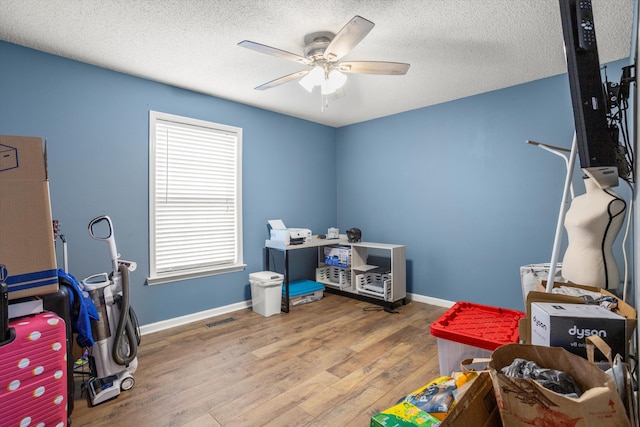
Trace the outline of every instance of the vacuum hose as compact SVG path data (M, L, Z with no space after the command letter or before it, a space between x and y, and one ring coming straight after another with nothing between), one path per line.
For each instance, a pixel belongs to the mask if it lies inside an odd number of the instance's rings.
M112 351L113 360L118 364L128 366L130 362L134 360L137 354L138 343L130 315L129 288L129 281L128 270L126 266L120 265L118 269L122 279L122 302L120 310L120 317L118 323L115 339ZM123 346L124 340L126 338L128 346ZM129 348L127 354L123 354L125 349Z

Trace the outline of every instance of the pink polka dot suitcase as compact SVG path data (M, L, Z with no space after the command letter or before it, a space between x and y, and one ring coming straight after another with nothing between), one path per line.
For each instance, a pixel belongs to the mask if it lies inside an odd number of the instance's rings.
M0 426L44 426L62 427L67 425L67 361L66 328L63 319L51 312L45 312L35 315L12 319L9 323L8 338L0 344Z

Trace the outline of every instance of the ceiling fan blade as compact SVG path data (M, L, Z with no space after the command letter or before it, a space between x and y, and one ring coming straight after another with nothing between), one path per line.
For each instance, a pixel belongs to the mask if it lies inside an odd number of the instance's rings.
M271 81L255 87L256 90L264 90L272 88L283 84L303 77L311 71L309 70L305 70L287 75L281 77Z
M371 30L375 24L360 16L356 15L338 32L324 52L323 57L328 61L335 62L344 56L360 42Z
M258 52L278 57L284 59L300 63L306 65L311 65L312 61L302 56L286 51L265 45L247 40L245 40L238 43L238 45Z
M373 74L386 75L402 75L406 74L411 64L392 62L370 61L350 61L348 62L341 62L338 66L338 70L345 73Z

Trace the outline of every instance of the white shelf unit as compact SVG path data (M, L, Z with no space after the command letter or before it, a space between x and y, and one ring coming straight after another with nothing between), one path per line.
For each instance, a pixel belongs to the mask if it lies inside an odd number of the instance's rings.
M318 267L316 271L316 280L326 286L340 290L344 292L371 297L392 303L402 300L406 298L406 249L404 245L364 242L340 244L351 247L351 267L337 267L324 264L324 248L318 248ZM372 253L379 258L386 258L384 271L380 271L380 266L367 264Z
M289 290L289 251L295 250L316 249L318 254L318 259L316 273L316 281L324 284L328 288L339 294L356 298L370 299L382 301L386 304L393 304L406 298L406 251L403 245L361 242L357 243L349 243L346 235L342 234L338 239L323 239L313 236L310 242L297 245L288 245L281 241L265 240L265 257L264 262L265 270L269 269L272 250L282 252L284 256L284 271L282 311L289 312L290 299ZM351 248L351 265L347 267L339 267L324 264L324 247L334 245L346 246ZM363 273L375 274L378 266L366 264L372 253L378 258L386 258L385 267L388 267L387 277L382 280L382 285L378 287L377 277L356 277ZM358 290L357 284L358 279L363 283Z

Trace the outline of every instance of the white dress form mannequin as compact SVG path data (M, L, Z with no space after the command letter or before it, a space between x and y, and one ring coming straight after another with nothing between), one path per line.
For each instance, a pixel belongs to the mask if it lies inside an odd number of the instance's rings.
M613 255L612 246L622 225L626 208L626 202L609 189L601 189L593 179L584 178L586 193L574 198L566 215L564 224L568 235L568 246L562 262L562 274L563 278L573 283L611 289L617 288L620 281L618 267Z

